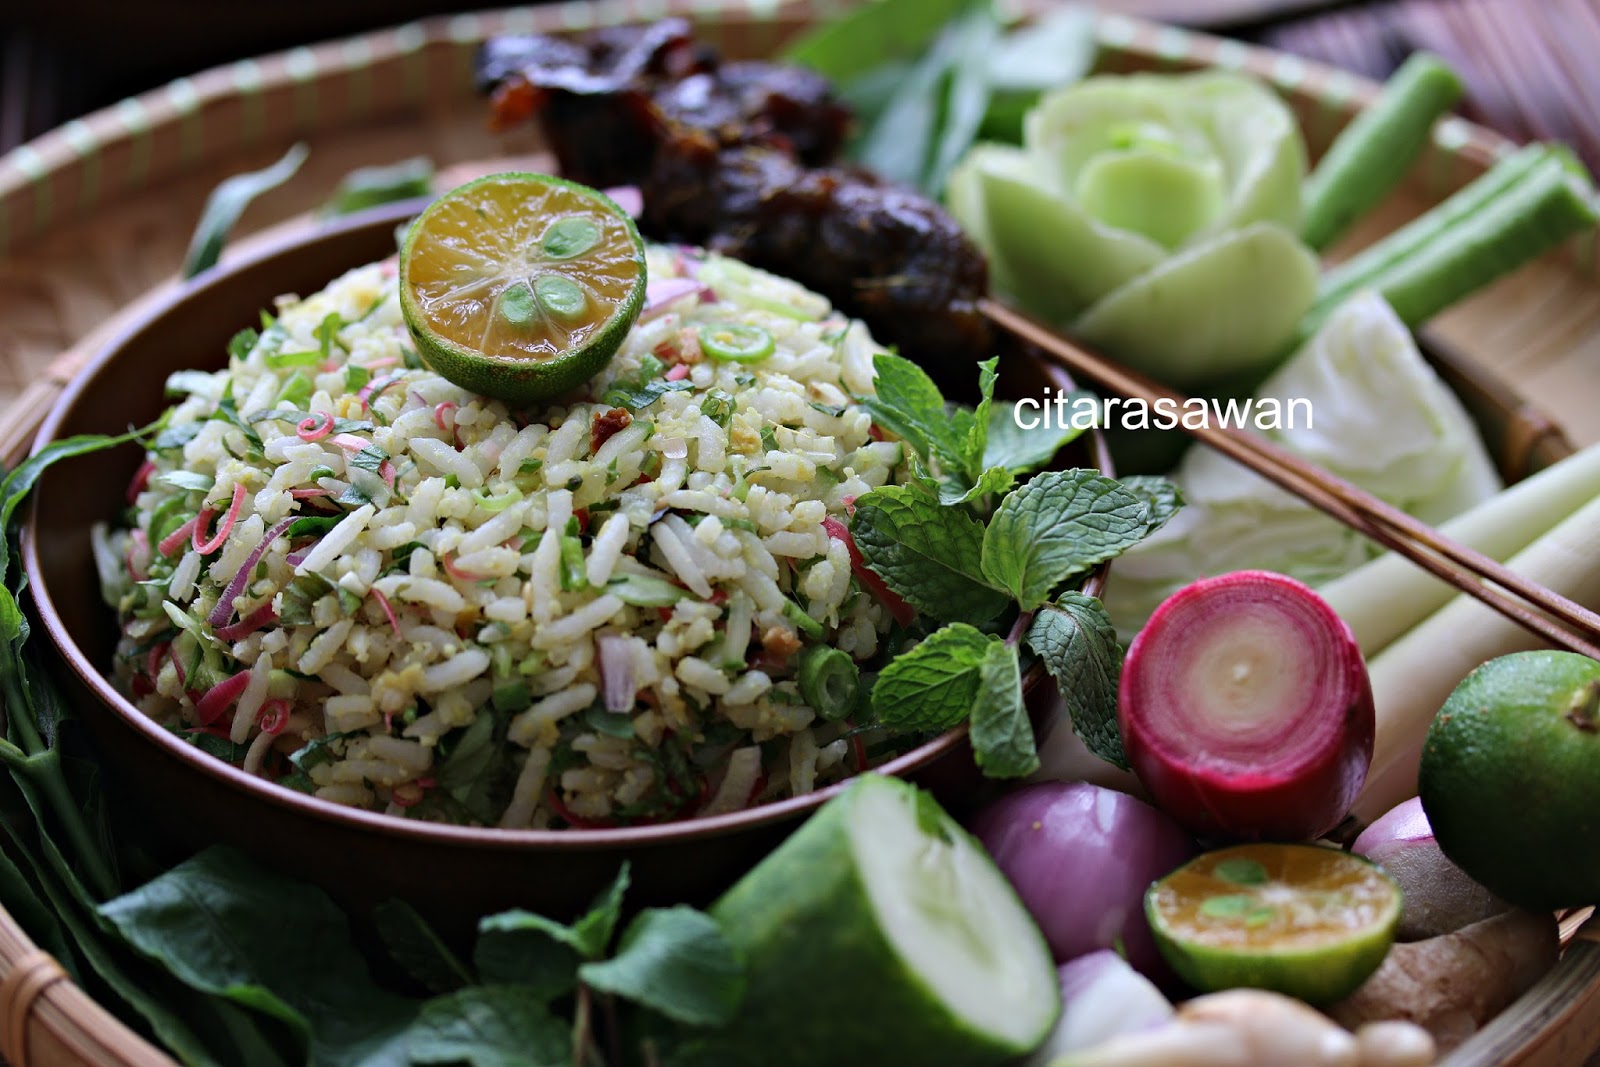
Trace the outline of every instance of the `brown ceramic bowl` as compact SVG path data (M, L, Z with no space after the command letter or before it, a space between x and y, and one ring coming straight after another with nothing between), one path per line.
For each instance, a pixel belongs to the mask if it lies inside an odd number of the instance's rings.
M71 460L48 471L35 491L23 553L41 623L62 655L61 684L88 727L117 803L178 849L224 841L248 850L278 869L318 882L358 912L387 897L402 897L450 926L502 907L522 906L564 916L584 907L628 858L633 868L632 902L704 901L729 884L840 787L731 814L654 826L600 830L514 831L413 822L336 805L253 777L188 745L141 713L107 681L117 626L100 597L88 539L92 523L115 519L142 452L132 445ZM418 208L415 204L386 207L341 221L206 274L183 286L103 349L69 387L44 424L38 443L82 433L114 433L152 421L166 407L162 383L176 369L221 367L228 339L282 293L314 293L344 270L393 253L395 226ZM879 770L915 779L955 805L982 788L963 729L951 731L887 763ZM1036 669L1026 682L1037 721L1046 722L1054 691ZM1023 358L1008 375L1012 387L1039 395L1041 367ZM1097 438L1075 457L1079 464L1107 465Z

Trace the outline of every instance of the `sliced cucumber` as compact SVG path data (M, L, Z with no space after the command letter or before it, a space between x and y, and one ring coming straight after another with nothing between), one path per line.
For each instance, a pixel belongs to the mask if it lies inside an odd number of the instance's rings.
M1074 330L1114 359L1180 390L1192 391L1234 376L1266 371L1283 354L1315 298L1318 266L1315 257L1292 233L1273 223L1256 223L1180 253L1106 296L1075 323Z
M1158 264L1167 253L1159 244L1142 234L1108 227L1084 212L1076 203L1048 188L1025 152L1000 146L984 146L974 151L968 163L973 175L974 195L985 226L984 235L998 285L1008 290L1030 311L1052 323L1064 323L1113 290Z
M711 913L746 959L749 982L744 1006L733 1024L683 1050L679 1064L781 1067L884 1067L988 1067L1025 1054L1044 1040L1060 1012L1060 994L1054 965L1042 935L982 848L926 794L897 779L868 774L824 808L713 906Z

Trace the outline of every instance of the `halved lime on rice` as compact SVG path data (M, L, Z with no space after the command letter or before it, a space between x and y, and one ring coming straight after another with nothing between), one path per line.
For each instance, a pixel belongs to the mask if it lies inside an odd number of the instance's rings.
M1146 916L1161 952L1181 978L1205 993L1237 987L1269 988L1319 1005L1349 996L1380 965L1394 939L1402 904L1400 886L1380 868L1353 854L1314 845L1249 844L1208 852L1152 885L1146 895Z
M543 401L579 386L603 369L619 348L642 308L647 280L644 245L635 224L623 209L597 190L545 174L504 173L479 178L440 197L412 224L400 252L399 293L403 314L425 363L439 374L472 391L520 405Z

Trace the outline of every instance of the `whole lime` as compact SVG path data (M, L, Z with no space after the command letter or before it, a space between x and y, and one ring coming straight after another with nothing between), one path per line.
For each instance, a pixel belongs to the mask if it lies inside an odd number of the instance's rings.
M1600 903L1600 663L1575 653L1536 651L1501 656L1475 669L1452 692L1428 729L1419 771L1419 795L1437 841L1445 854L1472 878L1509 901L1537 911Z

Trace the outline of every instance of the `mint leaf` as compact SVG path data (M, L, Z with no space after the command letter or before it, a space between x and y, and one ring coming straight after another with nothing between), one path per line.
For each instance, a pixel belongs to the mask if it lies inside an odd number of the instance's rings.
M984 470L973 483L961 478L944 478L939 485L939 503L949 506L972 503L989 494L1003 494L1009 491L1015 482L1015 476L1003 467L996 466Z
M584 915L570 925L518 908L482 919L479 924L479 938L474 951L474 962L485 982L516 985L534 989L547 1001L574 988L579 963L603 958L620 917L622 900L630 881L630 865L625 861L617 876Z
M242 360L246 358L260 339L260 335L255 329L247 328L234 333L227 346L228 355L233 359Z
M174 470L157 476L155 481L186 491L208 491L212 488L214 481L210 475L184 470Z
M849 529L866 565L883 579L889 588L919 610L941 621L987 622L1007 607L1008 597L987 585L980 574L984 528L964 509L942 507L913 488L893 486L876 489L858 498Z
M861 402L872 415L876 423L904 440L927 461L937 457L954 470L963 471L967 468L967 433L949 416L943 396L927 374L913 362L889 353L878 353L874 358L876 377L876 396L863 398Z
M571 928L530 912L514 910L482 918L472 959L483 981L492 984L516 985L527 990L527 995L541 1003L547 1003L571 991L576 985L578 968L582 960L572 943Z
M997 380L996 367L999 359L995 357L979 363L979 380L980 402L973 411L959 410L953 419L964 437L963 462L964 473L971 479L975 479L983 469L989 465L981 462L985 453L995 385Z
M603 955L620 918L623 898L631 881L630 863L625 860L611 884L599 896L588 911L571 926L574 936L573 946L587 959L594 959Z
M273 872L235 851L218 845L204 851L135 890L100 906L100 914L134 948L191 988L264 1013L284 1022L297 1037L306 1039L310 1064L362 1063L390 1051L414 1018L415 1003L378 987L352 941L345 913L321 890Z
M367 471L374 474L380 474L383 463L388 461L390 457L384 450L374 445L369 444L358 452L351 455L347 461L349 467Z
M473 983L474 977L452 950L448 948L426 920L410 905L400 899L390 899L378 905L372 912L374 924L389 954L404 972L433 993L447 993Z
M712 917L685 905L664 909L645 909L627 928L612 959L584 964L579 975L592 988L644 1005L683 1024L716 1026L732 1021L744 996L745 985L744 962Z
M1039 611L1025 637L1026 644L1039 656L1057 683L1075 731L1095 755L1125 770L1129 767L1122 745L1117 718L1118 683L1124 653L1117 641L1114 626L1098 600L1078 592L1068 592Z
M1033 610L1048 599L1052 590L1070 577L1115 556L1142 539L1149 528L1146 503L1116 481L1088 468L1040 474L1004 499L985 531L981 571L990 584L1009 591L1025 610Z
M1147 513L1147 536L1164 526L1184 504L1183 497L1175 484L1163 477L1146 475L1121 477L1122 486L1145 502Z
M1017 778L1030 774L1040 766L1035 739L1023 698L1019 658L1016 647L1000 641L988 645L979 668L979 686L971 713L971 740L976 761L986 776L997 778Z
M1052 427L1044 428L1042 414L1029 409L1027 413L1030 418L1040 418L1041 425L1027 430L1017 424L1015 405L1004 404L990 413L987 423L988 429L982 460L983 467L1004 467L1018 474L1025 474L1049 464L1059 450L1082 434L1085 430L1072 427L1070 417L1066 427L1055 426L1055 409L1052 404ZM1069 413L1074 398L1093 395L1083 391L1075 391L1066 400Z
M877 721L895 728L918 731L940 731L956 725L969 715L980 683L980 668L988 645L999 640L959 621L935 632L915 648L896 656L879 674L870 699Z
M407 1033L406 1052L412 1064L466 1063L474 1067L565 1067L573 1062L571 1023L552 1014L529 990L503 985L475 986L427 1001Z

